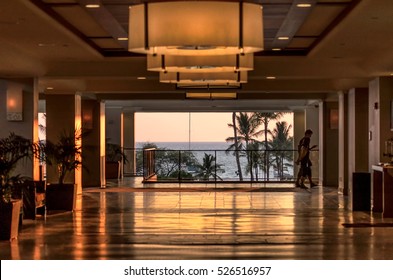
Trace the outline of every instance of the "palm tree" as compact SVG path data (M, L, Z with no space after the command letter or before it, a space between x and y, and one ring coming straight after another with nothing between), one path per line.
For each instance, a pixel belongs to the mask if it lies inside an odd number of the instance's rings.
M202 180L209 181L210 178L222 180L222 178L216 173L220 172L221 173L225 171L221 168L222 165L216 163L216 159L213 155L204 153L203 163L201 164L197 164L196 167L198 170L197 175L196 173L195 178L204 179Z
M228 124L228 125L232 127L234 132L234 142L233 146L234 152L236 158L236 162L238 171L239 179L241 181L243 181L243 177L242 172L240 161L240 156L239 152L241 148L239 145L236 126L236 112L233 112L232 115L232 125ZM239 144L241 145L241 143Z
M283 112L258 112L256 113L255 113L258 124L263 124L263 130L260 132L264 133L264 147L267 152L268 149L268 136L271 132L268 127L270 121L275 120L277 120L282 117L285 113ZM268 155L265 151L265 157L264 162L265 160L266 176L267 180L269 180L269 170L270 168Z
M225 140L228 142L232 142L236 143L236 141L243 143L245 143L245 147L248 165L250 166L251 162L251 156L249 152L247 152L250 144L257 141L257 137L263 132L258 130L259 125L258 120L256 113L251 113L251 114L240 112L236 117L237 124L228 124L228 126L232 127L236 130L237 136L235 137L229 137ZM237 148L236 144L232 144L227 150L235 150L240 147L238 143ZM250 170L251 181L254 179L252 167Z
M277 168L278 175L281 180L284 178L284 173L285 167L294 166L288 162L293 162L293 154L291 150L293 149L293 137L289 136L289 132L292 126L287 124L284 120L283 122L277 122L276 125L271 134L272 136L271 146L274 151L273 153L274 159L274 163L276 170Z
M247 165L247 170L250 171L251 169L254 170L255 174L255 180L258 181L258 171L260 166L263 166L263 154L262 156L263 151L260 150L261 143L256 141L251 143L248 146L249 153L250 155L250 162L248 166Z

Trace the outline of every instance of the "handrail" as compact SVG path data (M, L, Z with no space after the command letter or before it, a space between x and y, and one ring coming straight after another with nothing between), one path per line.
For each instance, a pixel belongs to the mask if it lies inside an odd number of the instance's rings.
M143 149L143 182L203 182L210 183L219 181L222 182L292 182L296 180L298 168L295 163L298 151L294 149L243 150L207 149L192 149L186 150L164 149L148 148L150 149ZM310 158L316 167L319 163L318 150L311 150ZM235 161L235 156L236 152L240 155L241 167L236 166ZM239 181L238 172L243 172L243 180ZM268 161L263 161L265 156Z

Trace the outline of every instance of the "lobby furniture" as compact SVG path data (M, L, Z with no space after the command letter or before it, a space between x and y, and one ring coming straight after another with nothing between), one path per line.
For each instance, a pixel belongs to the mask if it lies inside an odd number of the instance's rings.
M382 213L384 218L393 217L393 165L372 165L373 175L373 209L372 207L373 212L377 212Z

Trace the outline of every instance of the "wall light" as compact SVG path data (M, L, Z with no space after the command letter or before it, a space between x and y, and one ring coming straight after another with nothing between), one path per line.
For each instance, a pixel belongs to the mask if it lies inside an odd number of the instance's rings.
M89 103L89 106L84 106L82 109L82 127L83 129L87 129L89 130L93 129L93 108Z
M14 84L8 84L7 89L7 120L10 121L23 121L23 93L22 88L20 85Z
M139 53L181 55L217 55L247 53L251 53L263 50L263 19L262 6L252 3L228 1L166 1L162 2L149 2L129 7L129 51Z

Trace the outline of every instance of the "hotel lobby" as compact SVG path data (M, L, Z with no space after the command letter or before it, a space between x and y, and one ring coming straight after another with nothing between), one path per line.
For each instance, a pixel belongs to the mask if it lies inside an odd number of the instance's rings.
M48 209L33 219L21 218L16 238L0 241L0 260L21 260L228 259L331 260L393 260L393 144L393 39L391 35L393 2L389 0L165 1L108 0L3 0L0 4L0 139L14 133L38 143L40 133L39 116L45 115L45 139L54 142L62 132L77 129L90 132L79 139L84 164L89 169L77 168L65 181L75 186L75 205L71 211L61 212ZM306 129L313 130L312 143L318 145L312 173L318 187L306 189L295 188L293 182L174 182L168 183L148 182L136 172L136 153L130 152L127 164L121 163L118 178L105 177L106 145L109 140L123 149L134 151L136 147L135 115L141 113L290 112L293 116L294 152ZM23 160L14 172L52 185L57 179L57 168L48 166L44 174L39 160Z

